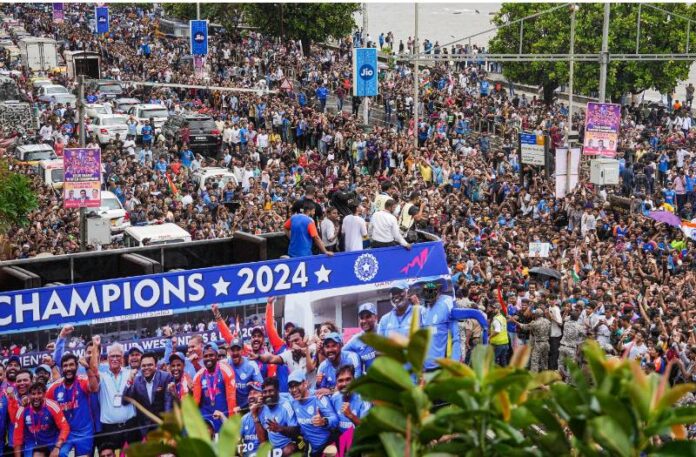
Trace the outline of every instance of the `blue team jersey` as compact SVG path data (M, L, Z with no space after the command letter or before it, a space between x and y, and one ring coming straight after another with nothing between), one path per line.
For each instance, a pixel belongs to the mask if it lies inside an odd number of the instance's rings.
M9 402L3 390L0 389L0 455L3 455L4 452L5 438L8 426L10 421L8 415Z
M235 374L237 407L246 408L248 405L248 397L252 383L256 382L260 384L263 382L258 366L243 356L239 367L230 362Z
M430 328L432 336L428 354L424 366L425 370L431 370L439 367L434 359L446 357L446 353L448 344L448 335L452 334L452 353L451 358L458 361L461 357L461 350L458 326L458 322L451 318L451 311L453 307L453 301L451 296L447 295L440 295L432 306L421 306L421 326L424 328Z
M267 421L272 419L282 426L291 427L299 426L298 425L292 405L287 401L280 399L278 404L272 408L267 405L264 406L260 414L260 420L263 426L267 429ZM292 442L294 441L281 433L267 431L269 441L274 449L281 449Z
M70 426L70 432L71 436L90 436L94 433L94 429L90 406L90 394L87 376L78 376L69 389L63 379L53 382L47 392L46 397L56 402L59 406Z
M362 376L362 365L356 353L348 351L341 351L338 364L334 366L329 359L325 359L320 365L317 371L317 375L323 374L321 381L317 387L320 388L334 388L336 384L336 370L342 366L348 364L355 366L355 378Z
M327 444L331 437L331 430L338 425L338 418L327 396L325 396L320 399L314 396L310 396L301 401L293 400L292 405L298 425L299 424L303 438L307 442L312 446L312 449L320 449ZM327 425L318 427L312 424L312 419L317 413L318 410L321 416L328 419Z
M260 445L260 442L257 435L254 420L250 412L242 416L241 427L241 435L242 443L239 448L238 453L242 455L242 457L254 457Z
M336 392L331 397L331 403L338 417L338 426L341 433L345 432L347 430L355 427L352 421L342 413L342 406L344 402L344 394L340 392ZM370 404L362 399L359 394L352 393L354 394L350 394L349 405L351 410L357 417L362 419L366 415L370 408Z
M347 344L343 347L343 351L349 351L355 353L360 358L362 366L361 369L364 374L369 368L374 361L376 354L376 350L364 342L360 339L364 332L360 332L352 337Z
M401 316L397 316L395 310L393 310L383 316L380 320L378 326L378 334L387 337L392 333L397 333L402 335L408 337L410 331L412 311L413 309L411 305L409 305L405 313Z

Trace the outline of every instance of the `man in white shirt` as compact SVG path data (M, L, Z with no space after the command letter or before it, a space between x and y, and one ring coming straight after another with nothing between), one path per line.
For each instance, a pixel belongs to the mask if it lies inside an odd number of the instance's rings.
M349 252L358 251L363 249L363 239L368 233L365 220L360 216L361 208L358 204L351 207L354 213L344 217L342 224L341 232L344 236L344 248L345 252Z
M257 148L258 148L265 151L268 148L269 144L268 135L263 128L260 128L258 134L256 138L257 142Z
M547 311L547 317L551 322L551 334L549 340L549 360L548 362L549 370L558 370L558 363L560 343L562 336L562 317L560 309L557 302L553 302Z
M384 204L384 209L374 213L371 218L369 232L370 232L371 246L375 248L393 246L399 244L407 249L412 247L403 237L400 232L397 220L393 213L395 202L393 199L387 199Z
M337 209L332 207L328 209L324 218L320 224L320 232L323 243L327 250L335 252L337 251L337 242L338 236L336 228L336 224L338 220L338 213Z

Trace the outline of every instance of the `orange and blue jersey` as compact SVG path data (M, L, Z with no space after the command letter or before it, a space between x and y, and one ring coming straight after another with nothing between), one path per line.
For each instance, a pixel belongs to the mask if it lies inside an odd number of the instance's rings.
M52 400L46 399L44 403L38 411L31 407L21 407L18 411L14 421L15 425L14 434L14 443L15 447L19 446L24 449L24 455L32 456L34 448L41 447L50 447L54 446L58 440L65 442L70 432L70 427L58 404Z
M9 401L4 391L0 389L0 455L4 455L5 438L7 430L10 424L8 411L9 407Z
M214 419L212 416L217 409L228 417L235 413L235 409L237 405L236 398L236 383L234 371L228 364L222 362L218 362L213 373L211 373L205 368L201 369L196 375L193 380L193 395L195 400L199 407L204 419L212 421L215 431L218 432L222 423L219 419Z
M55 401L59 406L70 426L71 431L71 435L84 436L93 435L94 431L93 421L91 417L90 404L90 392L87 376L77 376L71 387L67 387L63 378L53 383L49 388L46 394L46 398Z

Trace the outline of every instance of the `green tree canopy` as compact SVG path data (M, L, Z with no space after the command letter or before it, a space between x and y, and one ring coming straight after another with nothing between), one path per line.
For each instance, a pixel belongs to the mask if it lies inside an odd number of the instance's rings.
M687 79L692 61L610 61L607 79L607 96L616 101L625 93L637 93L653 88L663 93L672 92L679 82ZM640 53L651 54L686 53L687 20L664 13L643 5L641 15ZM568 54L570 45L570 13L568 9L563 8L525 21L522 53L537 54ZM512 81L543 86L545 99L549 103L555 88L568 83L569 73L567 62L526 62L522 63L506 63L503 68L504 75ZM609 54L635 54L637 33L638 3L612 3L611 8L609 38ZM575 54L599 54L601 47L603 15L603 3L581 4L576 15ZM492 20L498 26L553 7L552 5L537 3L504 3ZM575 92L588 94L599 90L599 63L576 63L574 80ZM498 30L490 45L490 52L516 54L519 49L519 25L515 25ZM683 16L696 18L696 5L675 3L658 5L664 9ZM696 22L690 32L690 52L695 52Z
M38 204L37 198L32 188L29 180L26 176L10 171L8 163L4 161L0 161L0 234L6 233L11 227L19 225L26 225L28 221L27 217L28 213L37 208Z

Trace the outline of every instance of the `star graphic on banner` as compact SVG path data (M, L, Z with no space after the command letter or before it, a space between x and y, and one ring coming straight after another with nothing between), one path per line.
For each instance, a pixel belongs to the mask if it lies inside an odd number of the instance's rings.
M223 277L221 276L220 276L217 282L212 284L215 289L215 295L216 297L220 295L228 295L228 288L231 283L232 282L225 281Z
M322 264L320 269L319 270L314 272L314 273L317 277L317 281L319 284L323 282L329 282L329 275L331 274L332 270L326 269L324 265Z
M365 262L362 266L363 271L367 273L368 272L369 272L371 267L370 264L366 263Z

